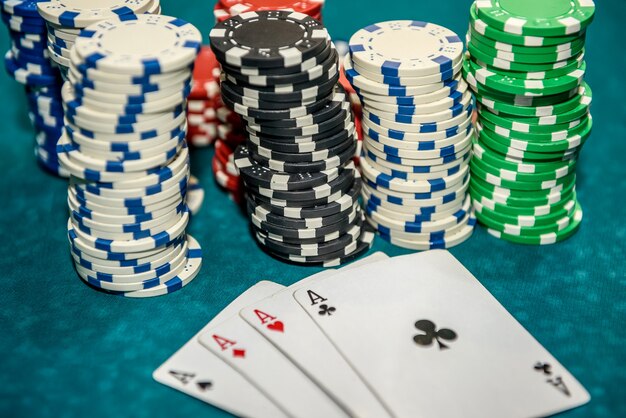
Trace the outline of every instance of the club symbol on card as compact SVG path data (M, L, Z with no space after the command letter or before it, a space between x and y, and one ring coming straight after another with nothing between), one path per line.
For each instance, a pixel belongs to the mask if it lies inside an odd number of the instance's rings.
M553 376L552 366L548 363L542 362L537 362L534 366L534 370L542 373L543 375L548 376L546 382L554 387L566 396L570 397L571 393L563 380L561 376Z
M324 316L322 315L331 316L336 310L336 308L332 306L330 306L326 304L321 304L319 307L319 309L318 314Z
M212 381L197 381L196 384L199 390L203 392L208 390L212 389L213 385Z
M435 323L429 320L424 319L415 322L415 328L425 333L421 334L418 334L413 337L414 342L419 345L426 347L428 347L432 345L435 340L438 344L441 351L450 348L442 341L456 341L457 335L453 330L446 328L437 329Z

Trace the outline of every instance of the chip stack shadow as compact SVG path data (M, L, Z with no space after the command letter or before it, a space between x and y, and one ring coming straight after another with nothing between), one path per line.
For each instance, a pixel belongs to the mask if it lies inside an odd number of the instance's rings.
M362 102L363 147L360 162L364 182L362 191L368 223L374 227L382 238L398 246L415 250L453 247L465 241L472 235L476 221L473 214L468 190L470 178L469 162L474 131L471 119L473 110L471 92L461 77L463 43L455 33L443 27L427 22L403 20L377 23L357 31L349 41L350 54L344 58L345 73Z
M372 231L366 227L358 201L361 185L360 176L352 161L356 151L355 129L348 99L344 90L339 84L338 56L325 28L320 22L302 13L283 11L244 12L218 23L210 33L210 45L222 66L221 92L224 103L242 117L246 124L247 145L236 148L234 160L245 185L247 210L251 220L254 237L267 252L280 259L302 264L336 265L359 256L368 250L373 240Z
M542 7L536 0L527 2L504 2L500 0L476 1L470 8L470 25L467 34L468 51L463 67L464 75L475 95L478 109L477 135L471 166L472 179L470 189L477 218L493 236L521 244L541 245L559 242L573 235L581 224L583 213L576 195L576 171L579 153L591 133L592 119L589 110L592 98L591 89L583 80L586 69L584 52L586 30L593 19L595 7L591 0L552 0L550 8Z

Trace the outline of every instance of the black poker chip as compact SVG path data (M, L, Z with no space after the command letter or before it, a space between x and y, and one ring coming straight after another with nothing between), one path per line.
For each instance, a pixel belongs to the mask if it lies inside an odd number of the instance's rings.
M270 159L251 152L251 157L260 164L273 170L291 173L308 173L322 171L341 166L345 164L355 156L357 146L355 141L355 143L339 154L322 161L306 162L287 162Z
M334 240L320 243L305 244L287 243L282 241L274 240L270 238L265 238L260 234L256 234L257 239L264 245L273 251L289 255L306 256L321 256L339 251L358 239L361 229L360 222L356 224L351 224L349 228L344 233Z
M275 142L280 142L292 144L298 144L319 141L347 130L354 122L346 124L340 124L326 131L321 133L303 136L299 136L289 135L285 136L277 135L262 134L246 127L246 131L249 136L254 136L260 139Z
M222 88L227 88L229 91L250 99L258 100L262 102L302 102L322 97L331 92L339 80L339 71L329 75L318 82L310 82L300 85L293 85L285 86L284 90L274 91L265 91L257 89L253 87L246 87L235 84L227 79L221 82Z
M339 71L338 54L332 47L330 54L321 62L313 66L294 73L273 75L263 74L259 74L249 75L227 66L223 66L223 70L227 76L228 80L242 86L271 88L267 91L272 91L277 89L281 86L290 85L297 85L303 83L317 82L323 77L329 74L331 77L334 73Z
M221 88L222 97L227 97L236 103L249 107L265 110L281 110L310 105L326 98L327 96L332 95L334 85L322 91L317 92L314 96L295 100L268 100L258 99L250 95L246 96L239 92L233 90L233 86L226 83L222 83Z
M322 256L299 256L287 255L265 249L267 253L279 260L299 265L318 266L327 268L342 265L353 261L367 253L372 247L375 236L375 231L367 222L363 222L361 233L357 241L336 252Z
M348 148L356 143L356 137L351 136L334 146L317 150L316 151L299 153L289 153L266 148L249 142L248 147L251 152L275 161L281 161L287 163L310 163L323 161L339 155Z
M296 229L288 228L262 221L254 216L251 219L254 226L269 234L274 234L286 238L295 240L304 239L311 239L326 236L335 233L340 235L346 232L354 223L361 212L360 208L356 208L356 210L352 212L347 216L339 221L333 224L316 228Z
M343 194L350 188L355 178L355 169L352 163L342 170L338 177L325 184L310 189L285 191L283 190L274 190L248 184L246 185L249 193L260 195L273 200L298 201L313 201L317 199L326 198L339 192Z
M323 51L330 43L328 34L322 23L306 15L287 11L260 11L255 13L246 13L232 17L216 24L210 33L210 45L216 56L221 61L235 67L248 66L263 68L290 67L301 63Z
M301 117L315 112L321 109L332 100L333 96L331 92L327 97L313 103L291 108L279 109L261 109L240 104L235 100L231 99L229 95L225 94L222 94L222 99L225 105L232 109L238 114L242 116L263 119L272 120L289 119Z
M248 135L249 146L256 145L270 150L288 153L308 153L335 147L349 138L356 135L356 131L354 123L352 123L340 132L323 139L299 143L288 143L284 141L274 141L265 139L252 135Z
M340 171L340 166L327 171L321 171L309 173L287 173L275 171L261 165L250 158L250 153L247 147L241 146L235 150L234 157L235 164L243 180L248 184L270 189L275 190L299 190L308 189L326 184L338 176Z
M350 190L333 201L326 204L319 204L311 207L291 206L287 207L283 206L273 205L266 199L251 195L249 198L257 205L263 204L266 209L275 214L286 217L297 219L303 219L323 217L332 215L343 211L355 204L358 200L362 184L361 179L357 177Z
M246 205L248 213L250 214L254 213L260 220L288 228L297 229L317 228L333 224L348 216L350 212L356 208L357 202L341 211L328 216L315 218L302 218L300 219L287 217L273 213L267 204L258 204L248 197L246 199Z
M349 104L346 99L345 91L340 84L336 84L333 99L318 111L306 116L291 119L275 120L267 120L252 118L246 118L247 122L255 124L263 124L264 126L276 128L290 128L306 126L320 123L332 117L338 113L340 109Z
M341 223L341 228L335 232L310 238L291 238L269 233L253 225L253 229L259 238L263 239L270 249L276 251L280 250L284 251L288 254L299 255L304 251L310 255L314 254L323 255L330 252L334 252L349 245L360 236L363 221L361 219L361 210L357 209L353 221L347 225ZM325 254L320 254L320 249Z
M286 136L293 137L313 135L324 133L340 125L346 127L353 122L350 104L346 102L338 111L335 115L328 119L308 126L288 128L280 128L264 125L266 124L254 124L247 121L246 126L248 131L252 131L258 134L262 134L278 136Z

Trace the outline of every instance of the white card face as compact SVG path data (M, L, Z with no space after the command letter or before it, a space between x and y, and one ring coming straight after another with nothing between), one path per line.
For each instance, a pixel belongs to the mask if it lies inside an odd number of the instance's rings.
M268 281L261 281L242 294L229 305L190 340L175 353L153 373L153 377L156 381L239 416L264 418L287 417L282 411L243 376L200 344L197 337L215 324L234 315L243 307L260 298L266 297L285 287Z
M242 319L238 314L221 323L211 327L199 336L200 343L225 361L247 378L251 382L266 396L282 409L288 416L300 418L339 417L343 418L348 416L329 397L259 333Z
M327 279L314 282L296 291L294 297L344 356L397 417L532 417L549 415L587 403L590 395L564 367L531 336L465 268L447 251L438 250L399 257L333 275Z
M313 284L317 281L336 274L336 271L324 271L301 281L265 299L256 302L240 311L240 315L264 337L286 356L351 416L381 418L390 416L382 404L364 383L303 309L293 298L293 292L303 286ZM338 270L343 271L389 258L382 253L378 253Z

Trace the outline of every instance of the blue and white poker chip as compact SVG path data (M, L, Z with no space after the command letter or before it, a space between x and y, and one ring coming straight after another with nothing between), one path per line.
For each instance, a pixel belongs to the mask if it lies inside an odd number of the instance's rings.
M74 47L80 59L89 67L118 74L126 74L138 76L174 71L188 67L193 63L201 45L202 37L197 28L181 19L160 15L140 15L136 16L124 16L95 24L79 34ZM142 44L141 51L137 51L136 44ZM134 39L132 43L125 42L128 39Z
M455 33L441 26L426 22L405 20L383 22L368 26L356 32L351 38L349 42L350 53L353 61L372 72L395 77L404 76L418 77L447 71L462 59L463 47L463 42ZM405 46L411 44L411 49Z
M153 0L121 0L113 2L106 0L91 0L87 2L79 0L49 0L51 1L39 2L37 6L39 14L50 23L70 28L84 28L94 23L113 18L143 13L149 10L153 5Z

